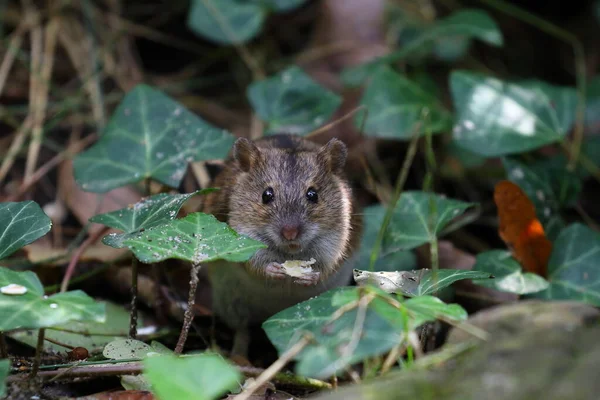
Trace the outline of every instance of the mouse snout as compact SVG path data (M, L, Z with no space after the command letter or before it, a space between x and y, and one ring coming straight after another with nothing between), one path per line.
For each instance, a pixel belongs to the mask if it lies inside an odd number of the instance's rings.
M281 234L286 240L290 241L294 240L299 236L300 230L300 225L298 224L287 224L282 226L281 230Z

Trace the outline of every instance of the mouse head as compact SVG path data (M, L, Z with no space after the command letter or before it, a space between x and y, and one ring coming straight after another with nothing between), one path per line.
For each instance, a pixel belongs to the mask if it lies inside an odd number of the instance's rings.
M306 141L290 141L291 146L285 148L273 147L259 147L248 139L240 138L234 144L233 155L238 171L230 197L229 223L239 232L261 241L269 246L260 255L279 262L294 259L317 259L318 263L327 265L336 264L341 258L349 240L351 208L351 192L342 174L347 154L346 146L340 140L332 139L322 147L314 144L307 145Z

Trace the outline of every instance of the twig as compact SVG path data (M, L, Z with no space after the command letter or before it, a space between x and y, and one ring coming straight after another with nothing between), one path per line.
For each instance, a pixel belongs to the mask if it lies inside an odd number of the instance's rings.
M76 363L72 365L67 365L55 366L56 370L43 370L37 373L37 377L47 378L51 378L59 376L64 378L83 377L94 377L128 375L140 375L143 371L143 364L138 360L108 360L110 361L95 362L85 361ZM302 377L287 373L278 373L272 379L273 382L298 387L296 388L316 390L333 388L331 384L315 379ZM253 367L239 366L238 370L247 377L258 377L266 371L264 369ZM22 381L28 379L28 376L21 374L7 377L7 383ZM52 367L44 365L43 368Z
M71 278L73 274L78 261L82 254L84 253L85 249L91 245L99 239L108 229L110 228L106 227L99 230L93 234L88 237L78 248L73 254L70 261L62 281L61 286L60 292L66 292Z
M57 340L46 337L45 336L44 340L50 343L52 343L59 346L64 347L68 349L72 350L77 346L74 346L61 342Z
M94 97L92 104L92 108L94 119L96 122L96 128L100 133L104 128L106 120L104 107L103 94L100 77L96 72L99 68L96 39L93 30L93 10L90 0L84 0L82 6L84 18L84 24L87 35L86 39L89 41L89 60L91 66L90 71L91 75L89 88L90 90L90 95Z
M57 154L51 159L32 174L29 179L23 181L16 193L10 196L6 201L14 201L21 197L24 193L28 191L30 187L42 178L50 171L63 161L68 158L78 153L97 138L95 134L92 134L77 142L71 145L65 150Z
M406 347L406 344L403 339L398 345L394 346L387 356L381 368L380 372L382 375L388 372L397 361L400 356L402 355L403 351Z
M37 343L35 356L32 368L29 377L31 378L35 378L38 372L41 360L41 356L44 347L44 343L45 329L41 328L38 332L38 339Z
M0 184L3 182L8 172L11 168L15 160L17 155L20 151L22 147L26 137L30 130L32 125L33 119L30 114L29 114L16 133L14 138L0 167Z
M328 130L348 119L354 115L359 111L368 109L365 105L361 105L356 107L341 117L313 131L306 135L306 137L310 137L318 135L318 134Z
M32 110L33 119L32 138L29 148L25 170L25 180L29 179L33 173L36 166L43 139L43 125L45 118L49 88L49 82L51 78L52 70L54 63L54 55L56 46L59 21L57 18L53 18L48 24L45 29L45 40L43 53L41 48L43 36L42 35L42 28L38 26L34 27L32 31L32 58L31 87L30 96L34 96L30 101L30 107ZM37 13L38 11L29 11Z
M233 398L233 400L246 400L250 398L255 391L275 376L290 361L310 343L311 338L307 333L295 344L289 349L277 360L272 364L243 391L238 395Z
M0 332L0 359L4 359L8 358L8 350L4 334L3 332Z
M26 17L12 34L8 44L8 48L4 58L0 67L0 96L1 96L11 68L22 44L24 35L27 31L27 29L31 24L31 18Z
M134 255L132 258L131 295L130 325L129 337L136 340L137 334L137 322L138 318L137 305L138 285L137 287L138 279L138 260Z
M190 327L194 317L193 308L195 301L195 296L197 288L198 278L198 273L202 264L197 264L193 264L191 270L190 283L190 287L188 299L188 303L187 308L184 314L184 320L181 332L175 349L175 353L181 354L185 345Z

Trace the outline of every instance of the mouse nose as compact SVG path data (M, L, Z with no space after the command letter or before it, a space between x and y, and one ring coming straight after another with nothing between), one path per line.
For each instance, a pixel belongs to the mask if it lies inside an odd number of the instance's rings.
M290 241L296 239L299 233L300 229L301 228L297 225L284 225L281 229L281 234L285 239Z

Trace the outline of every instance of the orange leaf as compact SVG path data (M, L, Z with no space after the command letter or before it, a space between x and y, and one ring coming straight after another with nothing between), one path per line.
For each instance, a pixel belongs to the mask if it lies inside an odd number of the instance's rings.
M518 260L525 271L535 273L543 277L547 277L547 266L553 244L546 238L544 230L536 215L535 206L519 186L509 181L505 180L498 183L495 188L494 199L498 209L499 223L499 235L512 252L514 258Z

